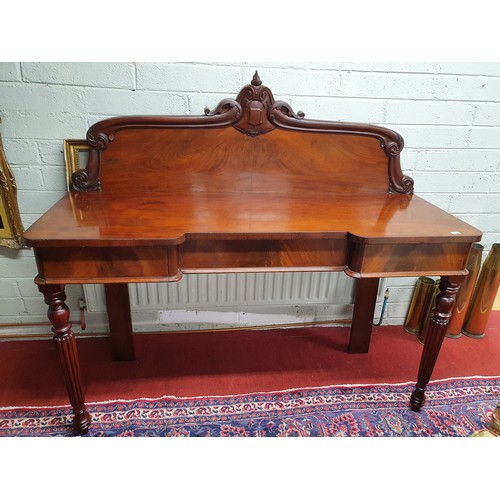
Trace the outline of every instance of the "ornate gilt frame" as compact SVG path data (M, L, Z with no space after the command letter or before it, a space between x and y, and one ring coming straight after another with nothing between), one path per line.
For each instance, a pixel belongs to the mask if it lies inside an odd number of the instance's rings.
M22 237L24 230L21 220L17 200L17 187L14 176L7 161L3 147L3 144L0 136L0 235L0 246L12 248L21 248L24 246Z
M66 178L68 191L73 191L72 182L72 175L77 171L83 168L80 164L80 159L79 157L80 153L89 151L89 143L85 140L64 140L64 153L66 172Z

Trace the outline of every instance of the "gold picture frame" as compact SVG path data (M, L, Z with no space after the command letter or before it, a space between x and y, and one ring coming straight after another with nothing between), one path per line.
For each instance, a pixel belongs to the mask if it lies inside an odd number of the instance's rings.
M17 199L17 187L13 173L7 161L0 135L0 246L11 248L21 248L24 246L22 237L24 230L21 220Z
M64 141L64 154L66 171L67 191L73 191L72 184L72 177L73 173L85 167L84 160L86 163L86 159L82 160L82 155L86 156L89 150L89 143L85 140L68 139Z

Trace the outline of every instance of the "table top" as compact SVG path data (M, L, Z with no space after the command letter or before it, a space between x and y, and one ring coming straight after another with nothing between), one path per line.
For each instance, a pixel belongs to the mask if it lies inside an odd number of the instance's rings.
M148 192L147 196L139 192L121 194L114 192L95 191L83 193L73 192L65 196L25 232L24 237L28 245L36 247L65 246L116 246L181 244L185 239L277 239L348 238L367 243L467 242L478 241L481 237L480 231L415 195L384 194L354 195L334 195L317 192L310 195L282 193L257 193L229 192L213 194L195 192L185 193Z

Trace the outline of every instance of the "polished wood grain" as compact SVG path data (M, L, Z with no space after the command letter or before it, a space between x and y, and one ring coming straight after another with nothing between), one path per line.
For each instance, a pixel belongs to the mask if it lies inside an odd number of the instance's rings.
M178 247L169 247L139 246L133 247L129 245L124 247L44 247L37 249L35 254L38 264L39 280L43 278L48 283L52 282L77 283L103 283L147 281L151 282L162 281L176 281L180 279L180 273L178 265ZM60 264L64 262L64 267Z
M467 258L466 254L470 248L470 243L465 242L457 243L406 243L380 244L370 245L350 242L349 257L346 273L354 277L385 276L419 276L436 274L434 269L439 269L439 274L447 275L466 274L465 266Z
M97 192L68 194L26 231L24 237L28 244L37 248L56 246L135 246L178 245L188 239L221 239L225 240L272 239L309 239L344 238L364 244L469 243L480 239L482 233L468 224L436 207L415 195L411 196L382 193L370 195L332 195L323 193L321 179L317 179L309 194L298 195L287 191L285 185L280 193L235 193L208 194L193 192L172 194L161 192L131 192L115 193Z
M102 190L108 192L122 192L132 184L139 190L156 191L171 193L204 193L210 195L220 193L278 193L310 195L317 187L318 178L324 181L322 192L331 193L374 193L387 191L387 158L377 139L354 136L321 135L313 132L300 133L277 130L257 138L246 136L233 128L205 130L125 130L117 134L109 148L103 153L101 183ZM370 171L371 183L352 184L353 177L361 178ZM349 162L349 170L334 167Z
M441 275L444 283L429 328L412 405L417 411L423 403L426 383L431 375L449 319L448 310L459 283L466 273L466 262L472 243L480 240L482 232L413 194L413 180L402 172L400 158L404 142L399 133L376 125L309 120L282 101L276 101L257 73L235 98L226 98L203 116L139 116L111 118L94 124L88 131L89 159L85 168L72 174L71 191L25 232L24 243L34 248L39 274L36 280L51 304L58 338L70 347L60 351L63 370L69 375L68 390L77 419L76 432L85 432L84 403L73 336L64 312L63 285L70 283L105 283L114 359L133 358L132 328L127 283L180 280L184 273L210 272L343 271L358 280L349 348L350 353L368 353L378 284L381 277L400 276Z
M338 271L344 268L347 246L344 238L328 238L324 239L300 239L228 240L206 239L189 239L179 246L180 258L179 265L182 272L195 272L205 268L209 272L226 272L229 267L234 273L239 270L249 272L259 269L275 270L311 270Z

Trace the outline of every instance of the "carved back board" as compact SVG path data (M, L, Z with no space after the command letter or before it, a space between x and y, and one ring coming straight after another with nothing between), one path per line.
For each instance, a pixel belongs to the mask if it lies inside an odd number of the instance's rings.
M256 72L250 85L244 87L235 99L225 99L212 111L205 109L205 116L134 116L113 118L96 123L88 130L89 158L86 168L75 173L72 178L72 189L78 191L100 190L126 192L130 189L144 191L227 193L225 192L252 192L275 193L286 191L290 195L313 194L315 190L335 194L395 192L409 194L413 193L413 180L401 174L400 153L403 147L403 138L394 131L374 125L304 119L304 113L296 114L287 103L275 100L270 89L262 84Z

